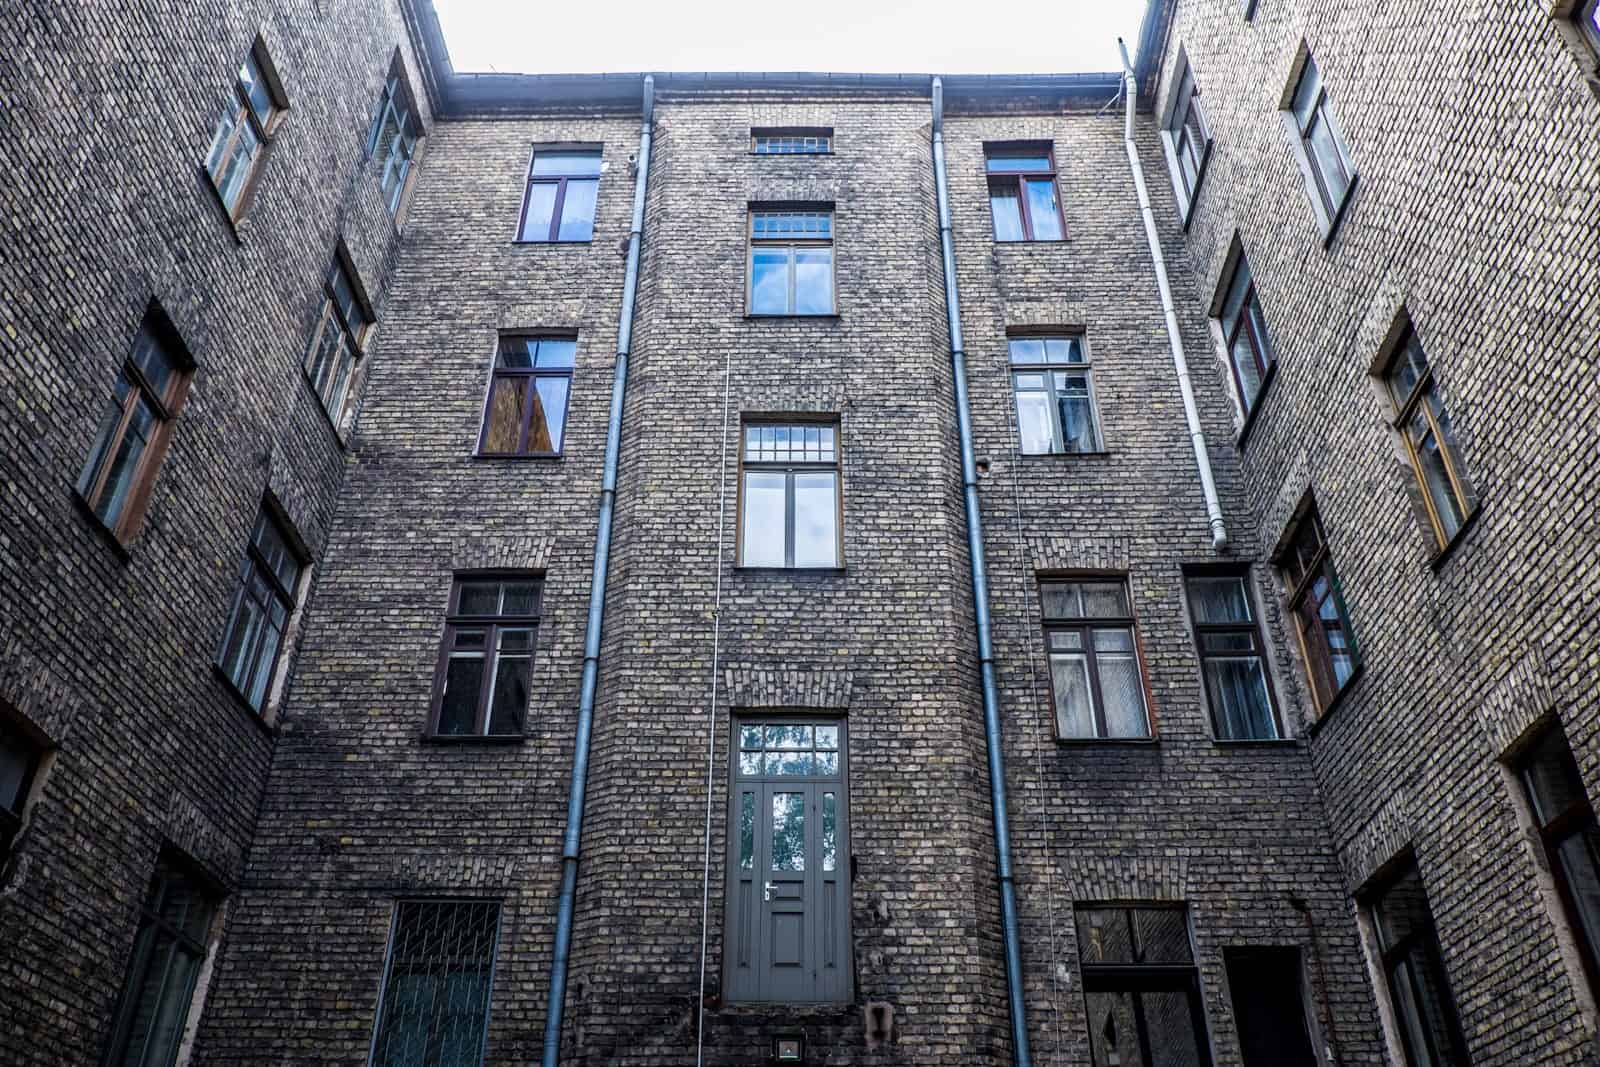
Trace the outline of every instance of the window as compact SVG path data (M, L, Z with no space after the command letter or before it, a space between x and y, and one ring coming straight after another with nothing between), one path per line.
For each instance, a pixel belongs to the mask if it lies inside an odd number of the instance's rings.
M402 901L396 906L369 1064L373 1067L409 1067L426 1063L435 1067L479 1067L483 1059L498 936L500 905L492 901Z
M1347 614L1318 513L1313 505L1296 524L1277 560L1288 591L1287 608L1295 619L1300 645L1314 698L1320 712L1326 712L1354 675L1359 664L1359 652Z
M1334 121L1320 73L1313 58L1307 56L1304 67L1293 94L1289 111L1298 138L1297 147L1309 176L1314 205L1323 234L1330 235L1338 221L1356 177L1348 150Z
M318 321L308 346L303 365L306 377L335 426L341 425L349 405L357 367L363 355L362 344L372 323L371 312L342 254L336 255L324 285L324 297Z
M1185 61L1173 97L1172 112L1164 135L1173 168L1180 209L1186 217L1193 206L1212 145L1212 139L1202 111L1199 89L1194 80L1192 70Z
M507 336L500 340L479 442L481 455L556 455L562 451L565 415L575 357L576 339L569 337Z
M443 643L442 660L436 688L430 734L446 737L519 737L523 733L530 695L530 682L543 585L535 575L458 575L451 589Z
M411 95L400 61L397 57L388 76L368 137L366 151L368 158L375 159L379 168L379 186L390 214L397 214L410 172L416 148L421 135Z
M94 441L75 487L80 498L121 544L128 543L136 533L177 416L185 399L192 366L165 320L153 308L147 312L105 404Z
M1435 385L1433 373L1415 329L1408 321L1404 326L1384 381L1395 412L1394 426L1404 442L1419 485L1431 531L1440 550L1449 545L1476 506L1471 487L1466 479L1450 420Z
M1275 364L1275 357L1247 259L1242 252L1238 256L1221 306L1220 323L1230 364L1246 418L1252 413Z
M818 127L814 128L755 128L751 130L752 150L754 154L775 155L798 154L828 154L832 152L833 128Z
M236 692L260 713L275 673L287 623L296 606L296 593L304 562L290 546L288 534L264 505L259 511L240 569L239 583L218 658L218 667Z
M1135 644L1135 627L1126 581L1118 577L1044 582L1039 585L1059 739L1145 739L1151 736L1145 705L1143 676Z
M603 150L595 148L537 149L533 155L519 229L519 242L586 242L592 239Z
M1052 146L1046 142L985 145L989 193L995 240L1004 242L1061 240L1064 236L1064 225L1058 198Z
M1600 59L1600 0L1588 0L1577 7L1575 20L1597 59Z
M281 95L268 80L269 65L264 61L264 52L258 42L244 58L232 92L221 108L221 114L206 160L205 167L229 217L237 219L243 209L243 199L250 186L263 149L285 104Z
M728 847L729 898L725 963L727 997L732 1002L849 1003L853 996L850 930L850 838L845 781L845 722L841 720L740 719L735 724L737 741L730 795Z
M1227 978L1244 1067L1319 1067L1312 1040L1313 1029L1300 950L1292 946L1251 947L1224 949Z
M1149 1067L1153 1064L1189 1067L1207 1067L1211 1064L1198 976L1190 942L1186 909L1180 906L1077 906L1074 913L1087 1014L1093 1067Z
M1101 450L1085 339L1081 336L1056 337L1015 337L1008 340L1021 449L1024 454L1074 453L1096 452Z
M164 856L158 863L141 908L132 959L120 996L113 1036L103 1063L107 1067L169 1067L176 1062L201 967L207 955L211 929L219 901L213 893L173 859Z
M1373 896L1369 905L1385 978L1408 1067L1470 1067L1426 894L1414 860L1407 860L1404 869Z
M837 425L818 423L786 424L746 424L741 476L740 565L746 567L797 568L838 568L841 559L839 464L836 443Z
M1187 598L1216 738L1223 740L1271 740L1279 737L1262 641L1246 573L1199 573L1185 575Z
M9 720L0 717L0 869L9 857L14 839L20 829L27 802L43 756L43 747Z
M752 210L751 215L748 310L751 315L826 315L834 313L833 211L829 210Z
M1580 954L1592 994L1600 990L1600 830L1574 756L1560 725L1550 724L1522 754L1515 767L1548 858L1548 865Z

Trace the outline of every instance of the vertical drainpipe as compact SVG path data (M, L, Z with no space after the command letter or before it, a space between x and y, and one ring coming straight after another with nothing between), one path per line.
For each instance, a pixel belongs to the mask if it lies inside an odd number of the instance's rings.
M566 829L562 853L562 873L544 1038L543 1067L558 1067L583 817L589 751L596 691L620 444L643 227L652 134L654 79L648 74L643 79L642 112L632 219L628 243L624 291L620 308L616 360L607 431L597 533L594 552L573 765L570 780Z
M1010 847L998 692L991 635L986 567L969 406L942 133L943 113L943 79L935 77L932 83L932 137L946 303L960 447L966 523L975 616L1002 918L1010 1020L1015 1067L1031 1067L1022 983L1019 928Z

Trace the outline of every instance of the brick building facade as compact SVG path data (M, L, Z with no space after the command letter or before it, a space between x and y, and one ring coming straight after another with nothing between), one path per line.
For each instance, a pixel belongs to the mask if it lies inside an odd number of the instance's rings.
M375 1L307 9L235 3L219 27L178 15L27 10L0 17L0 37L38 64L0 67L17 135L0 141L6 183L4 532L0 545L0 803L0 1061L20 1063L526 1063L553 1049L561 1064L1018 1063L1018 1012L1037 1064L1583 1064L1597 1059L1593 794L1600 780L1594 444L1600 417L1600 33L1591 5L1479 12L1155 0L1139 43L1133 144L1149 188L1228 543L1215 542L1124 140L1120 73L945 79L942 139L965 360L953 375L928 76L656 75L642 152L643 76L458 75L426 2ZM969 414L988 597L975 597L963 481L962 405ZM127 439L149 394L155 419L126 485L96 442ZM584 685L597 535L610 560L592 691ZM999 749L986 733L977 600L990 617ZM630 336L612 508L605 459L623 338ZM588 762L580 848L566 846L574 760ZM1008 934L996 856L1008 847L1020 915ZM1009 830L997 838L989 767L1003 766ZM643 189L636 299L628 282L631 215ZM147 367L149 351L174 352L170 392ZM553 974L565 978L560 1030L548 1034ZM1019 946L1019 996L1010 1003L1006 944ZM268 606L245 640L249 589Z

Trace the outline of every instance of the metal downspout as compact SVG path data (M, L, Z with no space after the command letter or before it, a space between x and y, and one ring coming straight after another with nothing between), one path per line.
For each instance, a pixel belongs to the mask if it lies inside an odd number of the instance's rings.
M574 758L570 781L566 828L562 854L562 873L544 1038L542 1067L558 1067L585 797L586 779L596 691L620 444L643 227L652 134L654 78L647 74L643 80L642 112L632 219L628 242L624 291L619 315L618 342L604 458L604 466L590 592Z
M960 446L965 510L981 680L991 797L1000 890L1009 1008L1015 1067L1032 1067L1022 985L1019 928L1009 836L998 692L991 635L986 567L969 406L942 133L943 111L943 82L938 76L932 82L932 138L947 314Z
M1182 399L1186 421L1204 496L1214 549L1219 552L1226 551L1229 542L1200 421L1177 319L1164 258L1141 163L1136 149L1133 132L1137 82L1124 41L1119 36L1118 43L1124 65L1124 82L1126 102L1124 140L1142 216L1147 243L1154 267L1165 319L1165 325Z

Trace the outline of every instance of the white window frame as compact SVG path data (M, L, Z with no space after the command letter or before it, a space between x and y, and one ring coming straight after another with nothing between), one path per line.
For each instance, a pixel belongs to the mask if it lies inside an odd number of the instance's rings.
M1203 106L1197 99L1202 95L1185 51L1180 48L1161 116L1160 137L1181 220L1186 227L1189 222L1202 189L1214 145L1214 135ZM1178 140L1179 124L1191 102L1198 108L1199 126L1204 135L1192 188L1187 188L1182 175Z

